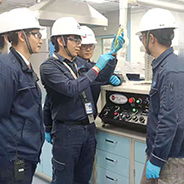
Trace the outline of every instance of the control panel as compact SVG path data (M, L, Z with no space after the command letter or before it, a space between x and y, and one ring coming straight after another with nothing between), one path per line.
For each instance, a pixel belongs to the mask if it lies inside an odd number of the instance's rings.
M147 94L139 94L126 92L122 92L106 91L106 103L101 112L99 116L105 124L111 124L119 126L134 128L141 128L146 129L147 118L147 114L149 110L149 95Z

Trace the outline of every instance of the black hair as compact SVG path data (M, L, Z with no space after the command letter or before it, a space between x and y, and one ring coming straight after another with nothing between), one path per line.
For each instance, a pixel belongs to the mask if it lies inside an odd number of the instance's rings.
M174 29L172 28L164 28L166 29L151 30L150 33L151 34L156 38L157 38L158 42L162 45L169 47L171 46L173 38L174 38Z
M21 30L18 31L14 32L16 31L10 32L8 34L8 40L13 46L17 46L18 42L18 32L21 31L23 31ZM24 31L26 34L30 34L27 32L31 32L31 31L36 29L26 29L26 30L22 30Z
M57 41L57 37L58 38L62 36L53 36L52 38L51 36L51 41L54 46L55 50L55 52L58 52L59 50L59 46ZM65 35L63 36L65 43L67 43L67 37L70 35Z
M0 49L3 49L5 45L4 35L0 35Z

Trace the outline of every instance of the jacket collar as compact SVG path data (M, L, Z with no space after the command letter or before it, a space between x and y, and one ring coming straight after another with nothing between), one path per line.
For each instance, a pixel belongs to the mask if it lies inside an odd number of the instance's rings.
M72 62L70 61L66 58L62 56L55 52L53 53L58 57L61 62L65 62L70 64L71 62L71 64L75 62L77 57L76 56Z
M10 50L17 59L17 60L20 64L22 68L23 71L29 71L30 70L27 65L26 63L19 53L12 47L10 47Z
M159 56L158 57L158 58L153 60L152 62L152 66L153 70L161 64L167 56L173 53L174 51L172 47L169 48L165 51Z

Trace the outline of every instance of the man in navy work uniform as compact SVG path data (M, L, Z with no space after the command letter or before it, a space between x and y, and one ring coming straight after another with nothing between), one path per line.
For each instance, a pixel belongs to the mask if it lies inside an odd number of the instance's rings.
M91 66L91 67L95 65L96 63L89 60L92 58L94 52L95 46L95 44L97 44L94 33L93 32L89 27L85 26L81 26L81 30L83 34L82 38L81 47L78 55L79 60L83 61L84 60L92 65ZM101 90L101 86L102 84L106 84L107 82L107 81L103 81L102 83L96 82L95 84L95 81L91 87L92 93L95 106L96 106L98 100L99 94ZM111 84L112 85L117 86L121 84L121 79L117 76L113 74L110 78L108 82ZM78 70L85 68L85 66L80 67L82 68L78 68ZM113 48L112 49L113 51Z
M147 128L147 135L146 139L147 147L146 151L147 155L147 159L145 165L141 182L141 184L172 184L177 183L184 184L184 178L184 124L183 109L184 111L183 101L184 85L183 81L184 77L184 62L179 60L177 55L174 54L171 46L174 35L174 30L176 27L176 23L174 18L170 11L162 9L156 8L148 11L143 17L141 21L141 27L139 32L141 41L146 49L146 53L151 55L155 58L152 63L153 75L152 84L150 92L150 110L148 115Z
M8 17L8 13L6 12L2 12L4 13L0 14L0 56L2 53L6 53L7 52L8 40L6 34L6 33L8 29L8 23L7 25Z
M77 68L78 72L84 71L86 72L96 64L95 62L90 61L93 55L95 47L95 44L97 44L94 33L93 32L89 27L85 26L81 26L81 30L83 35L82 38L81 47L77 58L79 63L80 60L82 64L81 66ZM52 117L50 107L51 109L50 103L48 97L46 97L44 107L44 121L46 134L45 132L45 140L46 138L47 142L52 143L51 136L51 132L53 125ZM96 81L90 86L96 112L97 110L97 103L101 89L101 85L106 84L107 84L107 81L100 82ZM108 82L109 83L112 85L117 86L121 84L122 82L120 78L114 74L113 74L110 78ZM84 62L88 62L84 65L83 64ZM111 71L111 68L108 69ZM108 68L108 64L106 67ZM112 50L114 49L113 47Z
M80 50L82 33L80 29L80 26L74 18L70 17L65 17L57 20L56 21L53 26L51 40L55 47L55 51L54 55L42 64L40 68L42 82L46 89L49 100L51 104L51 112L54 123L52 136L53 142L53 151L52 149L53 156L52 160L53 168L53 173L52 184L88 184L91 175L94 158L96 147L95 133L96 129L94 122L94 118L96 117L96 111L90 86L92 85L94 81L102 81L100 80L108 81L112 74L117 62L112 55L112 53L105 54L101 56L95 66L92 67L90 63L78 59L77 56ZM119 36L119 43L118 48L114 52L120 49L123 44L123 38ZM78 71L83 65L88 68L88 71L84 70ZM107 68L104 66L108 65Z
M0 183L5 184L31 184L34 173L40 156L42 145L44 141L44 133L42 115L41 96L41 92L37 84L37 77L29 61L32 53L38 53L41 47L42 42L41 38L40 27L38 21L30 10L26 8L18 8L8 12L8 21L9 29L8 38L12 46L9 54L1 54L0 59L0 131Z

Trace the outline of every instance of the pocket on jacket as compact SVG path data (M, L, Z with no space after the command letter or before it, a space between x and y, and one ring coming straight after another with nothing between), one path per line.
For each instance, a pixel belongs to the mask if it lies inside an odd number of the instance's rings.
M33 148L34 149L38 150L41 147L39 147L41 143L40 128L40 127L35 126L35 124L27 120L26 121L22 130L22 141Z
M53 166L56 170L63 171L65 167L65 163L63 163L53 158L52 157L52 162Z
M174 87L175 87L173 82L169 84L167 84L165 85L164 94L163 105L165 109L170 110L172 107L173 109L175 97L174 91Z

